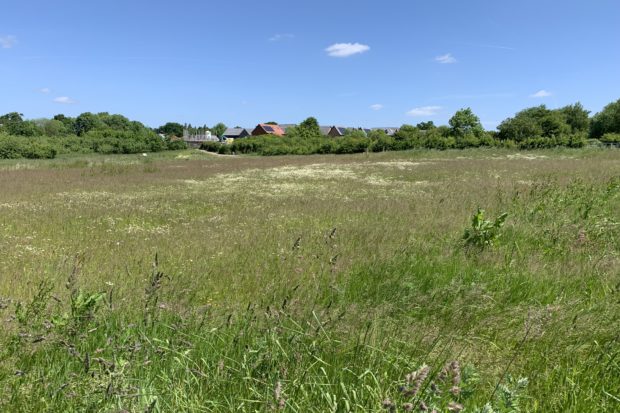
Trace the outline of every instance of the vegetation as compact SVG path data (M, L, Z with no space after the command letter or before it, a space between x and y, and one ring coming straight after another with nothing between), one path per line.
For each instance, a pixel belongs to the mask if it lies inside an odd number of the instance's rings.
M0 388L0 411L131 412L207 411L376 412L386 411L491 412L617 412L620 406L620 290L620 166L617 149L519 151L496 148L452 151L418 151L306 157L217 157L198 151L162 152L151 156L91 154L38 161L0 160Z
M0 159L25 158L54 158L57 154L82 153L127 154L182 149L186 148L184 142L174 141L170 137L163 139L154 131L139 122L131 121L121 115L83 113L75 118L57 115L52 119L24 120L20 113L10 113L0 117ZM171 123L164 126L164 130L178 132Z
M592 118L591 125L591 138L600 138L607 134L620 134L620 99L615 102L609 104L599 113Z

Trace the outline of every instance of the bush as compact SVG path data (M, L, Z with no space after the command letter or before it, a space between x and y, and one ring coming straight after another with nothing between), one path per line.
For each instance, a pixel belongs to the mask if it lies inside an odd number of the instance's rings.
M54 158L57 153L56 149L47 139L38 137L26 137L18 136L0 135L0 159L17 159L21 158L38 159L47 159Z
M620 133L606 133L601 137L600 141L606 144L612 144L617 146L620 145Z

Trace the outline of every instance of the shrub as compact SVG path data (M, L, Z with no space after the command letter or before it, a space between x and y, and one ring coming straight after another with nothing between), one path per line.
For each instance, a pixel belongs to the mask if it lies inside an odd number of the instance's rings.
M500 235L500 230L503 226L509 214L503 213L493 221L485 220L485 211L479 208L472 218L471 227L466 229L465 230L462 238L466 246L474 246L482 249L489 246L492 246L494 242Z

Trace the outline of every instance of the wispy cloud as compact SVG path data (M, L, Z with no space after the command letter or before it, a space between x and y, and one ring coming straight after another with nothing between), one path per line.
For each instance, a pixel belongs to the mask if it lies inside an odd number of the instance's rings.
M65 96L60 96L62 97L57 97L53 99L54 102L62 104L73 104L77 103L77 101L69 97Z
M362 53L367 52L371 48L367 45L356 43L337 43L332 45L325 49L329 56L334 57L348 57L353 55Z
M3 36L0 36L0 47L6 49L12 48L13 46L17 44L17 39L15 36L11 35L7 35Z
M272 42L275 42L283 40L292 39L296 36L293 34L287 33L283 33L281 34L276 34L269 38L268 40Z
M414 108L406 113L408 116L415 117L428 117L436 115L442 108L441 106L423 106L425 107L420 107Z
M552 95L552 93L546 90L542 89L533 94L530 95L531 98L543 98L548 97Z
M47 94L51 93L51 89L46 87L44 88L42 88L37 91L41 93L43 94Z
M382 110L384 106L381 104L374 104L370 106L370 109L377 111Z
M435 59L436 62L443 64L452 64L457 62L456 58L453 57L451 53L447 53L447 54L439 56L438 55Z

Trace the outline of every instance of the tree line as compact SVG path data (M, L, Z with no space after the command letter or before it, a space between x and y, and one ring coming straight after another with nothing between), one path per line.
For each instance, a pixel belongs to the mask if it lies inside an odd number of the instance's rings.
M110 114L106 112L95 114L87 112L75 117L70 117L60 114L48 119L25 120L22 114L14 112L0 116L0 158L54 158L57 154L78 153L125 154L180 149L187 147L184 142L160 136L156 131L137 121L132 121L120 114Z
M379 129L368 132L358 129L347 130L344 137L334 138L322 136L317 119L310 117L297 126L287 129L286 137L261 136L238 139L231 145L208 142L203 145L203 149L223 153L253 153L266 155L326 153L347 153L425 148L441 149L489 146L526 149L562 146L569 147L583 147L586 143L620 145L620 99L609 104L600 112L592 116L579 102L556 109L549 109L544 105L528 108L503 121L495 131L486 131L478 118L469 107L456 112L446 125L436 126L431 120L414 125L403 125L392 137ZM57 154L74 153L102 153L107 154L153 152L186 148L186 143L179 139L186 129L191 135L209 130L214 136L223 136L227 126L221 122L211 127L169 122L155 129L117 114L87 112L73 118L60 114L50 119L25 120L21 113L13 112L0 116L0 158L54 158Z
M316 118L309 118L296 127L288 128L286 137L263 136L238 139L230 146L206 141L203 145L203 149L220 153L252 153L264 155L295 154L373 152L421 148L440 149L479 147L500 147L524 149L547 148L562 146L575 148L582 147L589 143L597 145L620 145L620 100L608 105L599 113L590 118L589 112L579 103L556 109L550 109L543 105L525 109L505 120L498 126L497 131L485 131L479 119L469 107L456 112L447 125L436 126L432 121L422 122L415 125L404 125L392 136L388 136L384 130L378 129L367 132L360 129L348 129L343 137L334 138L322 136Z

